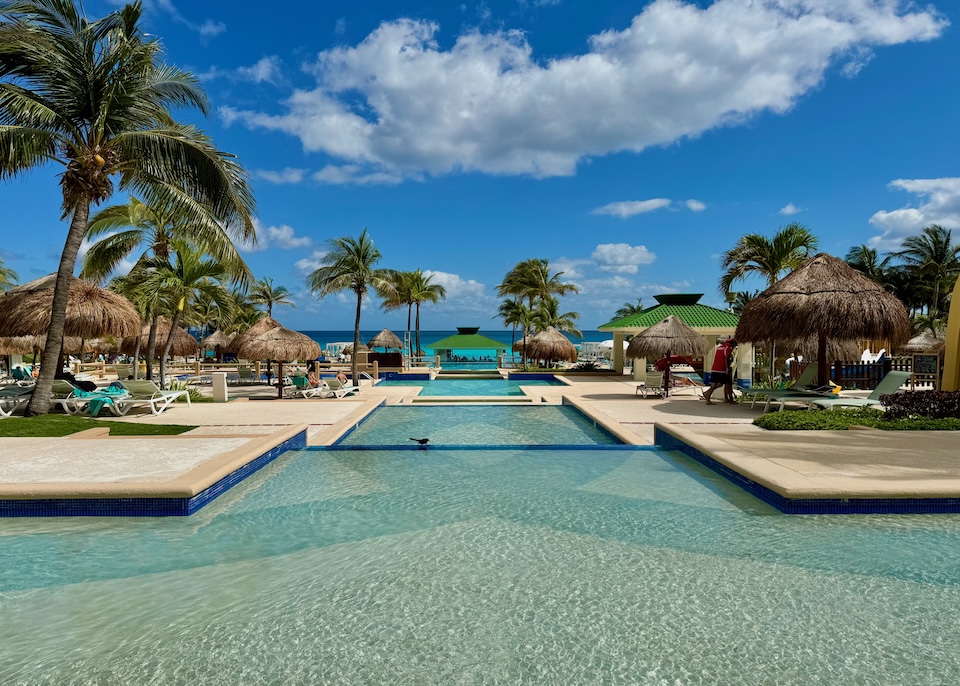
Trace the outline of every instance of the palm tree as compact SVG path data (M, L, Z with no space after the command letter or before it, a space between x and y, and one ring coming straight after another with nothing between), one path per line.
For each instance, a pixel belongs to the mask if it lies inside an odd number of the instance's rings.
M411 327L413 306L415 302L413 298L413 283L415 272L407 271L393 271L391 276L392 282L392 287L381 304L382 309L390 311L407 307L406 341L411 342ZM415 354L420 354L418 348ZM415 353L410 351L411 355Z
M122 261L138 250L143 251L137 261L157 259L163 262L169 260L174 241L191 241L223 264L228 272L236 274L241 283L247 283L251 277L249 269L237 251L230 235L204 206L197 206L189 215L180 214L177 207L146 203L136 198L131 198L126 204L107 207L89 219L87 240L102 236L83 257L81 277L100 280L114 272ZM151 326L146 354L147 379L153 379L152 363L155 358L156 330L158 319L156 315L151 318Z
M521 325L524 321L529 321L530 317L525 313L526 307L522 302L508 298L502 301L498 309L498 314L493 318L499 318L503 319L504 325L512 327L511 349L515 342L517 327Z
M375 268L382 256L364 228L358 238L344 237L328 240L329 251L321 258L322 266L308 275L307 282L310 290L321 298L347 290L353 291L357 299L353 347L351 358L352 379L355 384L359 383L357 361L360 342L360 328L362 300L371 287L382 296L389 297L393 284L393 271Z
M542 300L537 310L533 313L532 320L538 332L544 330L550 326L561 332L570 334L582 339L582 332L576 328L576 322L579 318L579 313L575 312L559 313L559 300L554 297Z
M152 318L152 312L155 302L142 288L139 274L127 274L112 278L109 284L109 288L127 298L133 305L140 316L141 324L145 321ZM141 339L140 331L138 330L133 358L133 375L136 380L139 376L139 363Z
M156 204L177 208L177 214L189 215L204 206L226 226L254 240L252 217L254 202L245 174L233 156L217 150L208 137L194 127L173 121L171 109L194 108L207 113L207 99L194 76L160 62L160 42L143 33L139 25L142 9L139 3L129 4L95 21L88 21L70 0L22 0L4 3L0 69L0 179L11 178L52 161L65 167L60 179L63 218L70 217L70 225L60 260L41 372L26 414L46 414L62 342L68 291L80 246L86 233L91 206L107 200L114 192L114 180Z
M844 259L849 265L872 280L883 285L887 284L892 256L888 255L881 260L878 251L865 245L851 247Z
M933 283L932 296L928 303L928 313L941 311L941 293L949 290L941 286L948 285L960 272L960 244L952 242L952 231L934 223L924 229L920 235L908 237L903 243L904 249L893 254L904 262L907 267L918 272Z
M551 273L548 260L544 259L529 259L517 264L497 287L498 293L501 297L510 296L527 301L526 323L522 325L523 329L523 349L522 358L526 361L526 338L532 324L532 317L537 308L538 300L579 292L577 285L562 282L560 278L564 272Z
M613 316L613 320L619 320L643 311L642 298L638 298L635 305L629 302L627 302L616 311Z
M430 283L432 276L424 276L419 268L411 276L411 287L410 296L414 303L416 310L415 322L416 344L418 356L421 350L420 329L420 312L421 304L428 302L435 304L446 297L446 290L442 285Z
M295 308L294 302L289 299L290 292L285 286L273 286L273 278L265 277L258 280L254 285L250 292L248 299L252 304L264 306L266 307L267 316L272 318L272 310L275 305L285 305Z
M754 298L759 294L760 290L755 290L751 292L747 291L737 291L735 300L731 305L731 312L738 316L742 315L744 307Z
M172 313L171 328L160 354L160 378L163 385L165 378L165 363L170 354L175 332L184 316L200 296L222 301L230 296L223 284L235 277L223 262L206 256L194 246L182 241L175 241L172 246L173 250L169 260L154 259L143 262L142 290L155 301L165 302Z
M0 256L0 292L4 292L17 284L18 278L17 273L13 270L4 266L2 256Z
M792 223L781 229L771 239L759 234L748 234L741 237L734 248L724 252L721 262L721 267L726 270L720 280L719 291L724 294L730 292L734 283L744 279L753 274L765 279L768 287L773 286L785 274L802 265L818 249L819 241L807 228L798 223ZM776 367L776 347L774 343L771 347L771 379L774 375Z

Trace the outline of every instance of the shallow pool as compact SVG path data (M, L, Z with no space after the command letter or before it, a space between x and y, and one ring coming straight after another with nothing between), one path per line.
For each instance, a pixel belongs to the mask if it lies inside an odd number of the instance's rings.
M140 684L711 684L738 685L960 684L960 519L947 516L785 517L679 454L623 450L302 451L284 456L191 518L0 520L0 684Z
M424 407L392 405L377 409L338 444L349 446L371 446L411 445L410 438L428 438L430 445L601 445L621 442L573 407L550 405L526 406L506 405L452 405Z
M565 386L562 382L554 380L479 379L445 379L439 378L432 380L412 380L394 379L381 381L379 385L405 387L419 386L423 389L419 395L424 396L524 396L521 386Z

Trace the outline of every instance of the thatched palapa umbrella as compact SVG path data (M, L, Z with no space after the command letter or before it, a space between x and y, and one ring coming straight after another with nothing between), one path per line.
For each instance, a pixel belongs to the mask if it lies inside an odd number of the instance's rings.
M944 349L945 345L945 337L938 336L928 331L925 331L920 334L912 338L901 348L902 352L911 354L915 353L938 352Z
M282 362L303 359L315 359L319 354L321 349L319 345L306 335L288 329L282 326L277 326L242 342L238 350L238 355L248 359L276 359L278 363L278 398L282 398L283 389L282 376Z
M64 335L88 339L110 334L118 336L134 336L140 328L140 318L132 304L124 297L112 291L100 288L89 282L74 277L71 283L67 305ZM56 274L52 274L11 289L0 296L0 334L7 336L45 336L49 327Z
M343 348L343 353L353 355L353 344L351 343ZM358 351L369 351L370 347L362 342L359 343Z
M237 334L226 334L218 329L201 341L201 347L204 349L214 349L217 361L222 361L222 353L231 343Z
M274 328L280 327L281 323L268 316L262 318L256 323L237 335L228 346L225 352L239 355L239 350L242 345L253 338Z
M527 357L548 361L562 361L575 362L578 356L577 350L574 344L570 342L568 338L552 326L548 326L545 330L526 340ZM523 348L523 342L521 341L513 345L514 352L520 352Z
M626 354L627 358L646 358L659 359L663 357L669 358L672 354L680 355L701 356L706 353L706 344L704 339L698 332L674 315L668 315L664 319L633 337L627 347ZM666 366L664 380L664 390L669 388L670 368Z
M391 349L403 349L403 341L391 331L385 328L370 340L368 344L369 348L376 348L381 347L386 350Z
M883 287L852 268L842 260L821 252L783 279L755 297L745 306L735 333L736 340L756 342L770 342L816 338L818 343L818 384L825 385L828 379L827 340L856 340L882 338L896 345L910 338L910 318L904 305Z
M196 339L184 329L177 327L173 332L173 340L170 352L175 356L186 356L196 353L198 346ZM158 347L162 350L163 346L170 335L172 322L165 317L160 316L158 320L156 336ZM120 351L126 354L134 354L137 348L137 336L132 336L125 339L120 347ZM140 331L139 342L140 349L145 349L148 345L150 325L146 324Z

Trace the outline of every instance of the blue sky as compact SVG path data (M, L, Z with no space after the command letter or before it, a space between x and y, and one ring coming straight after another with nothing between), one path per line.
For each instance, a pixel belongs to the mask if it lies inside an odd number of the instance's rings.
M704 301L721 307L719 255L746 232L771 233L796 220L820 237L823 250L841 256L861 242L887 251L932 222L960 229L960 138L957 134L960 7L946 0L910 3L893 0L747 0L624 2L557 0L504 0L465 4L399 1L354 3L286 2L276 10L244 0L147 0L145 24L165 45L166 59L199 75L212 101L211 115L183 114L209 132L221 148L237 154L250 173L258 202L259 247L244 254L256 277L269 276L292 290L298 307L275 310L275 318L295 329L352 329L354 302L347 296L316 301L304 284L329 238L354 235L366 226L390 269L423 269L448 288L448 301L423 308L422 327L437 330L462 325L496 328L496 286L512 266L524 258L546 258L581 290L563 300L563 311L579 311L583 329L596 329L623 303L665 292L704 292ZM59 217L57 169L48 166L0 187L5 228L1 255L23 280L55 270L67 226ZM381 312L374 300L363 315L363 329L404 328L405 314ZM86 0L87 13L97 17L120 3Z

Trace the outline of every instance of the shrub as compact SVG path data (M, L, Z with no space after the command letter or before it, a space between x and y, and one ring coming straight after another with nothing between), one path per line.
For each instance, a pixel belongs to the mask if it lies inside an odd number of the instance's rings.
M846 430L852 425L865 426L886 430L925 430L960 431L960 418L893 418L879 410L868 408L838 409L830 411L792 411L769 413L756 418L754 424L767 430Z
M601 369L597 363L593 361L581 361L569 369L572 371L596 371Z
M913 417L919 417L935 419L946 418L960 418L960 391L907 391L882 396L880 400L886 409L887 418L894 419Z

